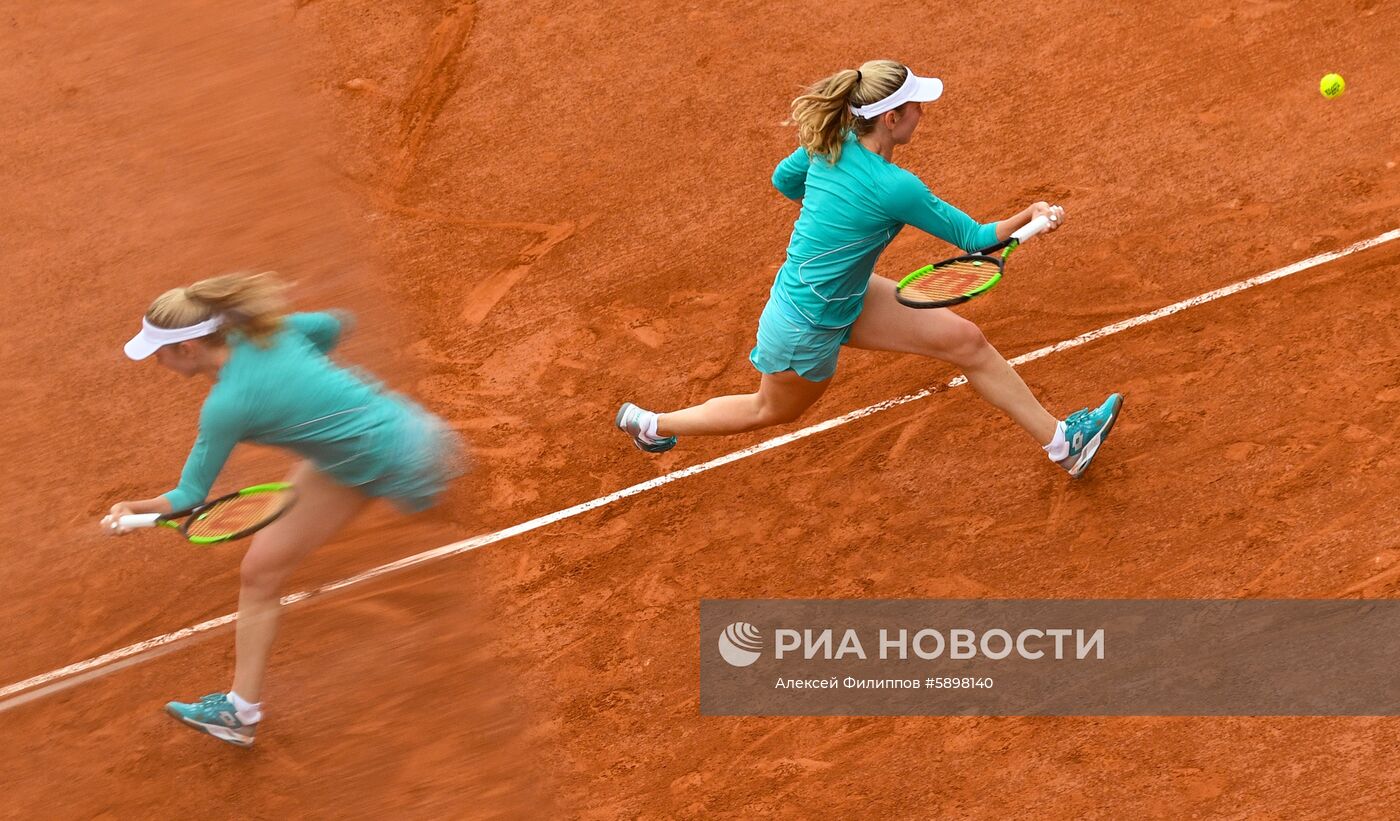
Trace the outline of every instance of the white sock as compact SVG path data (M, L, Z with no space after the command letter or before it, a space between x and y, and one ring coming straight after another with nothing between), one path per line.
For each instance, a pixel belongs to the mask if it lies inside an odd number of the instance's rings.
M230 691L227 696L235 708L237 719L244 724L255 724L261 720L261 703L250 703L240 696L236 692Z
M1058 421L1055 433L1050 443L1046 444L1043 448L1051 460L1058 463L1069 457L1069 444L1066 437L1066 429L1064 421Z
M660 439L657 429L658 419L658 414L648 411L644 411L645 415L642 427L642 435L643 439L654 442Z

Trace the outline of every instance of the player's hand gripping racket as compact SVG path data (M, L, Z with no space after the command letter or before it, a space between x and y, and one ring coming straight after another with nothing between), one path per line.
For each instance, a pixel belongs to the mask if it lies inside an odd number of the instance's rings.
M1052 223L1051 217L1043 215L1035 218L1012 234L1008 239L976 253L948 259L919 269L906 276L897 284L896 297L901 304L916 308L934 308L958 305L991 289L1000 281L1008 257L1022 242L1046 230ZM999 249L1001 254L992 256Z
M270 524L286 512L295 503L296 495L292 485L285 483L268 483L245 488L239 491L204 503L191 509L164 514L129 514L118 517L111 525L113 531L150 527L163 527L175 529L192 543L206 545L244 538Z

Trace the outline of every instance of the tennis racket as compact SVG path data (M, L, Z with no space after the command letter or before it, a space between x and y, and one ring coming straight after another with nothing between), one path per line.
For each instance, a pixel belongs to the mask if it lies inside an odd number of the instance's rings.
M294 489L290 483L268 483L249 487L186 510L163 514L130 514L119 517L115 526L127 529L162 527L177 529L184 538L195 544L208 545L244 538L270 524L289 510L297 498Z
M897 284L896 297L900 303L913 308L934 308L958 305L988 291L1000 281L1008 257L1022 242L1046 230L1051 223L1050 217L1043 215L1035 218L1012 234L1008 239L976 253L948 259L919 269L907 275Z

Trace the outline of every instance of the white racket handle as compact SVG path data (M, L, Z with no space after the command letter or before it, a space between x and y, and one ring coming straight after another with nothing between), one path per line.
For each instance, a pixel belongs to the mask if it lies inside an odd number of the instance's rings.
M156 526L161 514L153 513L146 514L133 514L123 515L118 518L117 523L121 528L126 529L147 528Z
M1047 216L1043 215L1034 218L1029 223L1012 233L1012 238L1019 242L1023 242L1028 239L1044 231L1050 226L1051 221Z

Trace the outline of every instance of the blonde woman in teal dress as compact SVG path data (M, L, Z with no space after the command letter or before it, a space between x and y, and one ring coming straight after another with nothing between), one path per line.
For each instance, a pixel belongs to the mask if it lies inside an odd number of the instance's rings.
M750 360L761 376L754 393L713 398L697 406L659 414L625 402L614 420L641 450L655 453L672 449L681 435L731 435L794 421L816 402L830 385L842 346L928 356L958 366L981 397L1007 415L1073 477L1082 476L1118 416L1123 397L1115 393L1095 409L1084 408L1061 420L1049 413L976 325L947 308L924 310L904 306L894 298L895 282L872 272L880 255L905 225L911 225L969 252L996 244L1038 216L1047 216L1052 231L1064 223L1064 210L1040 201L997 222L981 223L935 196L917 176L893 163L895 148L910 143L920 122L923 105L939 98L944 87L939 79L920 77L898 62L878 59L824 78L792 103L800 146L777 166L771 181L781 194L801 205L785 258L761 316Z
M107 532L124 532L116 523L120 515L179 511L203 502L235 445L246 441L286 448L302 458L290 476L299 497L293 509L254 536L242 560L236 639L236 661L232 687L194 702L169 702L166 711L189 726L241 747L252 745L262 713L261 699L267 660L275 636L284 581L305 557L332 537L373 498L385 498L408 513L428 508L461 469L458 438L444 423L415 404L332 362L327 356L346 331L349 318L345 313L282 313L281 287L273 274L231 274L162 293L144 315L141 331L126 344L125 353L134 361L150 357L181 376L205 378L213 382L200 414L198 435L175 488L150 499L116 502L102 523Z

